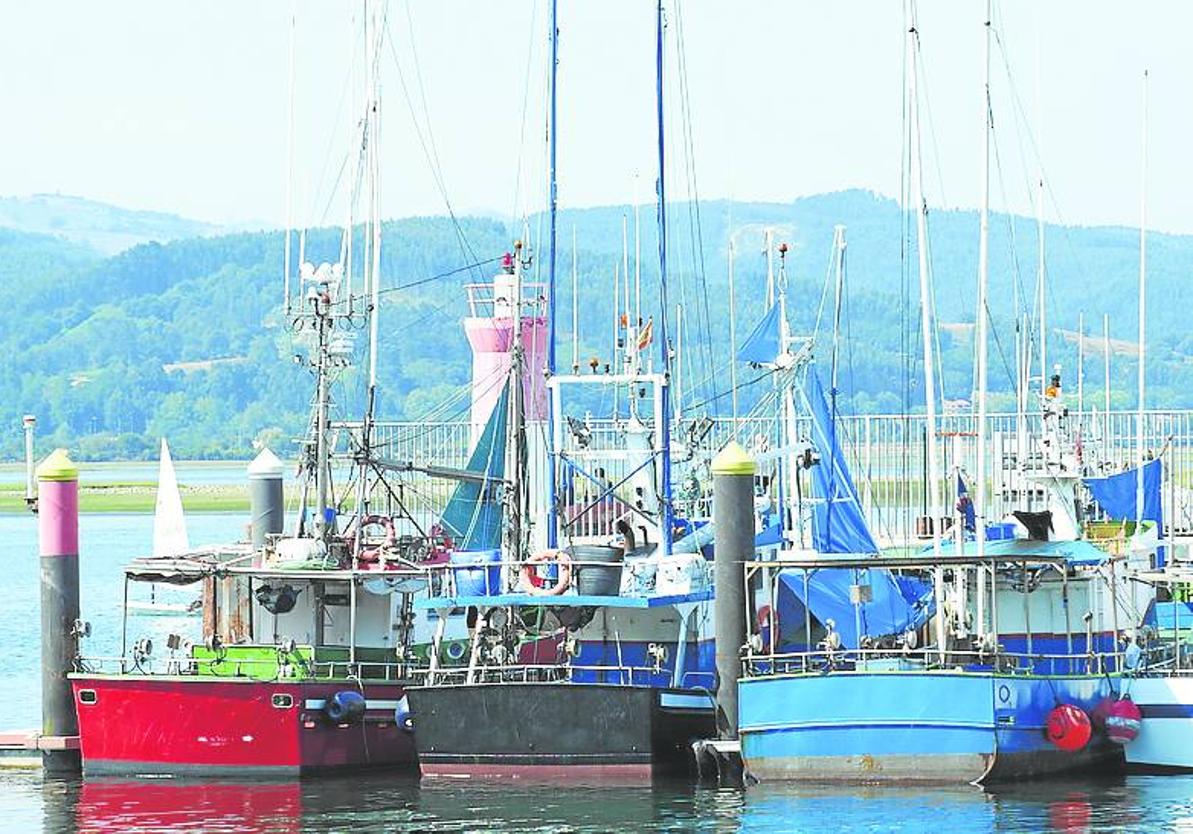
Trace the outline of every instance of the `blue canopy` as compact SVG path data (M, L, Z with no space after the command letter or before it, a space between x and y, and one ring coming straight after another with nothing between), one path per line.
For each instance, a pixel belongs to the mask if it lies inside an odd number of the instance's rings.
M504 475L508 405L508 385L499 397L468 462L467 470L485 475L482 481L460 481L451 496L441 519L442 526L456 539L456 549L463 551L492 550L501 547L502 529L502 482Z
M802 391L805 406L812 419L813 441L820 453L821 462L812 468L815 493L820 500L813 505L813 546L818 552L827 554L840 553L860 554L879 553L878 548L865 521L852 477L847 466L823 390L814 369L809 368Z
M1109 555L1087 540L1053 540L1045 541L1026 539L1013 539L989 540L985 544L984 554L988 557L1001 559L1022 558L1029 560L1040 557L1062 557L1071 565L1098 565L1108 560ZM959 555L971 557L977 554L977 541L968 538L963 544ZM953 544L942 545L942 553L945 557L958 552ZM932 548L925 548L923 552L931 552Z
M770 307L751 333L737 354L739 360L758 364L775 362L781 351L779 304Z
M822 625L832 620L844 648L857 648L859 644L858 619L860 613L861 634L875 638L899 634L921 626L933 615L934 607L931 585L910 577L896 577L890 571L880 568L853 569L849 568L818 569L807 572L807 591L805 600L805 571L791 568L780 571L779 618L785 633L797 633L800 627L789 620L798 618L802 621L804 604ZM855 584L871 586L871 602L856 605L850 601L850 587Z
M1139 468L1134 468L1111 476L1099 478L1086 478L1085 483L1093 498L1112 520L1155 521L1158 537L1163 535L1161 490L1162 474L1162 465L1159 458L1146 463L1142 468L1143 484L1143 503L1142 514L1137 509L1137 497ZM1162 551L1158 558L1158 564L1163 565Z

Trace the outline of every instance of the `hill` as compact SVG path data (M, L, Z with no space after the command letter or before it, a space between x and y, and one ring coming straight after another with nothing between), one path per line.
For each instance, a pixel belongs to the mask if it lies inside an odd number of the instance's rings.
M79 197L55 194L37 194L26 197L0 197L0 227L27 232L53 236L90 247L102 255L111 255L149 241L165 242L178 239L218 234L223 230L218 226L166 213L127 209Z
M62 237L0 229L0 301L6 310L0 345L9 362L0 380L0 455L20 456L20 416L36 413L42 440L72 447L86 460L155 455L158 436L167 436L178 457L246 457L255 437L294 437L306 423L310 380L292 359L305 348L279 317L283 242L278 231L142 243L109 257ZM761 229L769 224L790 244L790 311L796 330L808 332L830 320L822 305L834 224L846 224L849 246L841 379L845 411L896 411L920 403L916 261L902 212L893 201L856 191L809 197L787 204L708 203L670 206L669 306L683 306L683 396L688 414L724 409L730 351L726 257L731 230L736 248L736 306L739 343L763 311L765 268ZM459 322L466 310L464 283L489 279L495 258L508 249L514 232L493 218L413 218L389 222L384 227L379 417L458 416L467 405L458 395L469 376L469 355ZM1078 310L1084 309L1088 330L1099 328L1103 311L1111 315L1115 353L1129 354L1134 335L1137 234L1129 229L1049 227L1050 362L1061 362L1072 390ZM577 228L580 297L579 363L612 358L614 271L620 269L622 216L633 222L633 208L618 206L562 212L558 259L559 365L572 365L571 228ZM975 291L977 218L973 212L939 211L930 220L939 320L945 398L967 399L972 379L972 327ZM1186 264L1193 262L1193 238L1155 235L1150 250L1149 399L1155 406L1193 406L1193 349L1180 305L1161 301L1181 297ZM1032 221L999 215L992 224L991 307L996 334L990 379L1001 403L1009 403L1014 350L1014 292L1030 300L1034 283L1035 239ZM641 208L644 309L657 311L657 250L653 207ZM1113 367L1116 406L1133 403L1134 358L1116 354ZM332 260L339 249L339 230L316 230L307 235L308 260ZM348 371L334 393L346 416L357 414L363 388L359 371ZM1101 356L1087 357L1087 390L1100 398ZM531 274L546 279L545 247L540 247ZM1087 354L1101 342L1086 338ZM608 407L593 401L594 414Z

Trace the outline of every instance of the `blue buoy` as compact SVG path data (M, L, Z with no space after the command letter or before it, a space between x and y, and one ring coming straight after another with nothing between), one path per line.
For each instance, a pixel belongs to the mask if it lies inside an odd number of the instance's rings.
M358 691L344 690L334 694L324 705L324 711L328 719L336 724L349 723L357 723L363 718L366 708L365 698Z

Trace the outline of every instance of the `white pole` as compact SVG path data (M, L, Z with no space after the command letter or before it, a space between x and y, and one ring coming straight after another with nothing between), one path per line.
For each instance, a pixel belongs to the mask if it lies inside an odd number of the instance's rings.
M1139 354L1138 374L1136 450L1137 481L1136 486L1136 522L1142 521L1144 496L1144 482L1143 469L1145 450L1144 423L1145 401L1146 335L1146 289L1147 267L1146 259L1148 144L1148 73L1145 69L1143 77L1143 108L1142 131L1140 223L1140 240L1138 322Z
M380 40L376 6L367 12L371 24L368 51L370 86L369 121L369 169L371 174L370 191L370 215L372 227L372 260L369 284L371 294L370 313L369 385L372 390L376 388L376 379L379 331L379 295L381 252L380 187L379 181L380 135L380 104L378 92L378 82L375 70Z
M675 381L674 409L673 418L676 425L681 424L683 397L683 389L682 385L683 379L683 337L684 325L682 305L676 305Z
M1048 331L1047 326L1047 314L1044 207L1045 203L1045 184L1043 162L1042 98L1040 88L1040 51L1039 28L1037 27L1035 79L1036 107L1036 140L1038 171L1036 209L1037 231L1037 299L1039 322L1040 346L1039 354L1040 366L1040 394L1044 395L1048 386L1049 371L1047 356Z
M1104 404L1103 427L1103 453L1105 462L1109 463L1111 458L1110 442L1111 408L1111 348L1109 332L1109 315L1104 313L1103 318L1104 381Z
M572 245L572 308L573 362L573 372L578 372L580 367L579 341L578 295L578 280L577 239L575 226L573 226Z
M913 4L910 8L908 94L911 117L911 148L910 159L912 190L912 209L916 215L922 339L925 389L926 423L926 451L928 466L928 481L926 485L931 523L933 554L936 561L941 559L940 525L941 521L940 466L936 444L936 385L934 368L932 300L927 249L926 204L924 200L917 83L918 67L918 31ZM934 570L934 583L937 606L936 637L942 664L946 654L946 630L943 589L943 568L938 565Z
M735 437L738 429L738 407L736 339L735 322L735 271L734 267L735 253L734 241L731 234L728 245L728 271L730 351L730 375L733 422Z
M295 43L295 17L292 5L290 24L288 55L288 104L287 127L286 160L285 209L284 274L284 309L288 318L291 310L291 279L292 261L291 257L293 216L293 143L294 119L294 65Z
M976 486L976 552L979 562L985 558L987 491L987 419L988 359L988 284L989 190L989 145L991 114L990 81L991 0L987 0L984 27L985 38L983 100L982 169L981 179L982 195L979 229L978 317L977 319L978 391ZM977 631L980 638L985 632L985 569L979 564L977 572Z
M1084 335L1084 312L1080 310L1078 325L1078 355L1077 378L1077 429L1080 434L1082 426L1084 399L1084 358L1085 354Z

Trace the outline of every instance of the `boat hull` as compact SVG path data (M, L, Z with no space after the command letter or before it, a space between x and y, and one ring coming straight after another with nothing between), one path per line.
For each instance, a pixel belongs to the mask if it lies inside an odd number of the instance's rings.
M1123 747L1128 767L1133 770L1170 771L1193 771L1193 678L1181 677L1134 678L1124 687L1141 711L1142 717L1139 735Z
M687 776L691 771L691 740L713 734L714 716L710 700L703 694L639 686L562 683L503 683L417 687L408 691L423 776L464 776L562 781L642 781L664 776Z
M265 681L187 676L104 676L74 675L72 681L79 726L84 776L213 776L258 779L289 778L329 771L390 767L415 769L417 760L410 732L396 719L396 710L405 690L401 684L336 681ZM362 689L368 705L362 720L337 725L324 716L323 704L338 691Z
M744 764L751 775L762 781L945 783L980 783L1013 780L1121 763L1121 751L1098 733L1080 752L1064 752L1047 741L1044 730L1047 713L1059 703L1073 703L1089 712L1110 692L1106 677L1032 678L969 673L909 674L843 672L814 676L780 676L745 679L739 682L740 735Z

